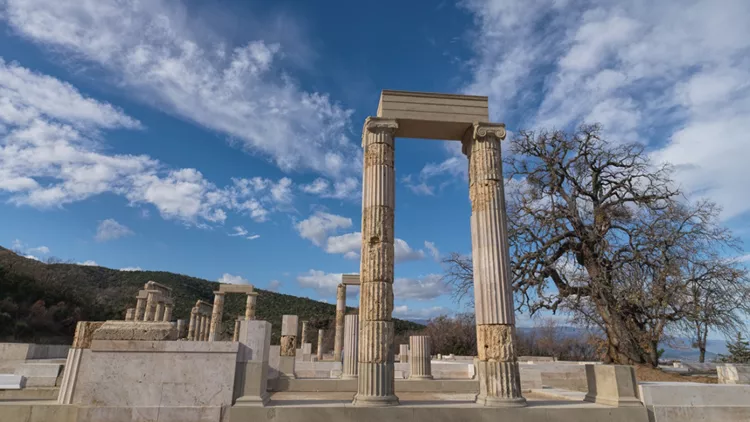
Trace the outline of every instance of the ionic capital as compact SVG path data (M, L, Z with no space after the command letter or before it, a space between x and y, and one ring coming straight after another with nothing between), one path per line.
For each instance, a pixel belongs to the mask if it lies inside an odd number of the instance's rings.
M475 141L479 141L479 142L496 139L500 141L504 140L506 137L505 123L496 123L474 122L466 131L462 143L462 151L466 156L471 149L471 144Z

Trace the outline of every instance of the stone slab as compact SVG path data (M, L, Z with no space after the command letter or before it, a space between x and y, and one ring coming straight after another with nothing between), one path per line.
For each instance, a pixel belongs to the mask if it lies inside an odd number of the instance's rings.
M342 284L346 285L350 285L359 286L360 284L360 278L359 274L342 274Z
M743 422L750 420L750 385L708 384L685 382L644 382L639 385L639 395L648 411L651 422L696 422L700 421Z
M435 139L446 140L461 140L468 127L474 122L489 122L488 98L484 96L476 96L449 94L382 90L377 113L378 117L397 119L399 126L396 132L396 137Z
M23 388L25 385L25 381L24 377L20 375L10 374L0 374L0 390L15 390Z
M750 365L742 364L722 364L717 366L718 384L750 384Z
M277 379L280 375L279 369L280 361L280 345L271 345L269 349L269 366L268 379Z
M297 336L298 332L298 315L282 315L282 325L281 336Z
M0 361L13 360L44 359L65 358L70 345L51 345L41 344L19 343L0 343Z
M5 390L0 387L0 402L12 400L15 401L37 401L41 400L46 401L56 401L59 393L59 388L55 387L27 387L20 389L7 389Z
M638 397L638 385L636 380L634 367L625 365L585 365L588 387L588 392L583 400L618 407L637 406L641 408L642 404Z
M0 402L0 420L3 422L75 422L79 410L74 406L69 406L40 402Z
M294 392L351 392L353 393L357 391L357 379L301 379L280 379L268 387L273 391ZM396 392L424 392L447 393L478 393L479 389L479 383L475 380L416 380L396 379L394 383Z
M51 377L56 378L60 373L62 365L53 363L25 363L16 368L15 374L24 376L28 378L33 377Z
M218 292L229 293L242 293L246 294L251 293L255 293L257 296L257 292L254 292L254 286L250 284L220 284Z
M95 331L92 336L92 340L107 340L160 341L177 340L178 336L176 328L169 322L118 321L106 321L102 326Z

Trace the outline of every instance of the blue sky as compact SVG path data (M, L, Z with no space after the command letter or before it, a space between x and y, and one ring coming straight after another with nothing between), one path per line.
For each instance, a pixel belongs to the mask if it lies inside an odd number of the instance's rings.
M492 120L505 122L509 129L571 127L582 121L601 122L612 140L646 142L654 160L674 163L678 182L691 197L708 196L724 207L723 221L745 240L750 240L745 162L750 153L750 26L750 3L741 0L594 2L568 0L510 1L382 1L371 7L349 1L272 1L0 0L0 222L0 244L42 259L50 256L119 269L165 270L226 282L252 282L255 286L332 302L340 274L359 271L361 125L366 117L375 113L381 88L489 95ZM425 318L458 309L439 280L439 257L451 251L470 252L466 162L455 143L424 140L397 141L397 246L396 317Z

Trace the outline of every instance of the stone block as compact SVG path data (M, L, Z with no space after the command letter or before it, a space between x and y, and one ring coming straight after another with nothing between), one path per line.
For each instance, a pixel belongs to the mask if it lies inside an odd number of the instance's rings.
M267 391L268 369L271 335L271 325L268 321L250 320L245 320L240 322L240 330L239 337L240 349L237 360L238 361L235 376L234 396L236 405L258 405L263 406L268 403L269 397Z
M142 341L160 341L177 340L178 334L175 326L168 322L117 321L107 321L93 333L92 340L119 340Z
M271 345L269 351L269 366L268 379L277 379L280 375L279 371L280 359L280 346L276 345Z
M736 364L723 364L717 366L718 384L750 384L750 365Z
M398 128L395 135L397 137L435 139L446 140L461 140L467 128L474 122L489 122L488 103L488 98L483 96L477 96L382 90L377 113L378 117L398 119Z
M282 315L282 323L281 336L297 336L298 332L298 315Z
M25 387L25 379L22 375L8 374L0 374L0 390L17 390Z
M295 357L289 356L280 356L279 361L279 369L278 367L279 374L279 378L295 378Z
M521 389L524 391L529 391L533 389L541 389L543 386L542 380L541 371L534 369L524 369L519 371L521 380Z
M250 284L220 284L218 291L222 293L245 293L245 294L254 292L254 286Z
M630 366L622 365L585 365L588 387L588 392L585 397L585 401L617 407L638 406L642 405L638 397L637 385L634 368Z

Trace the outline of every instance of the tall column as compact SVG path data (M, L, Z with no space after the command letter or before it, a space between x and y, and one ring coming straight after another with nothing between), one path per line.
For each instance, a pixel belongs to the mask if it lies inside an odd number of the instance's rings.
M360 304L359 319L360 329L358 359L358 390L353 403L362 406L389 406L398 404L398 399L394 393L394 355L392 350L394 335L394 324L392 320L393 301L394 253L394 214L395 192L394 135L398 125L396 120L368 116L363 129L363 146L364 150L362 210L362 241L360 279Z
M126 308L125 321L132 321L134 320L135 310L134 308L128 308L127 310Z
M472 237L472 251L478 355L478 376L480 383L480 393L477 397L477 402L489 406L526 406L526 401L522 396L515 342L515 326L512 283L512 275L510 269L500 141L506 137L504 124L476 123L467 132L463 141L463 152L467 155L469 163L469 190L472 207L471 223Z
M337 286L337 297L336 308L335 327L334 350L334 360L341 363L341 359L344 342L344 322L346 307L346 286L342 283Z
M231 341L235 342L239 341L240 328L241 324L240 323L242 319L239 317L235 318L235 322L233 334L233 340Z
M209 336L208 341L217 341L217 337L219 332L222 320L223 312L224 300L225 292L214 292L215 294L213 305L213 309L212 314L210 325L210 332Z
M199 310L199 312L196 317L196 324L195 328L194 341L201 341L202 339L202 335L203 317Z
M306 334L308 321L302 321L301 337L300 342L300 348L303 348L305 343L307 343L307 336Z
M183 319L178 319L176 322L176 328L178 335L178 339L180 339L185 338L187 331L186 323L187 321Z
M157 302L155 314L154 319L154 321L158 322L163 321L164 314L165 310L165 304L162 299L161 296Z
M359 315L354 314L345 316L345 342L343 366L341 379L351 379L358 378L358 345L359 323Z
M323 357L323 342L324 330L320 329L318 330L317 345L317 357L318 361L321 361Z
M156 310L157 292L153 291L149 291L147 294L147 298L146 305L144 321L154 321Z
M252 292L247 294L246 304L245 317L246 320L252 320L256 319L256 314L257 292Z
M282 315L282 322L280 348L280 355L279 368L280 376L284 378L296 378L294 373L296 350L296 341L298 326L298 317L295 315Z
M409 345L405 344L400 344L399 347L399 362L402 363L408 363L409 359Z
M165 304L164 313L162 321L166 322L170 322L172 318L173 308L174 305L170 303L166 303L168 304Z
M409 336L409 351L410 374L409 379L433 379L431 372L430 338L427 336Z
M135 321L143 321L145 316L146 304L146 299L142 298L137 298L137 299L134 318Z
M191 311L190 319L188 327L188 333L187 340L196 340L196 332L198 316L198 312L197 308L193 307Z

